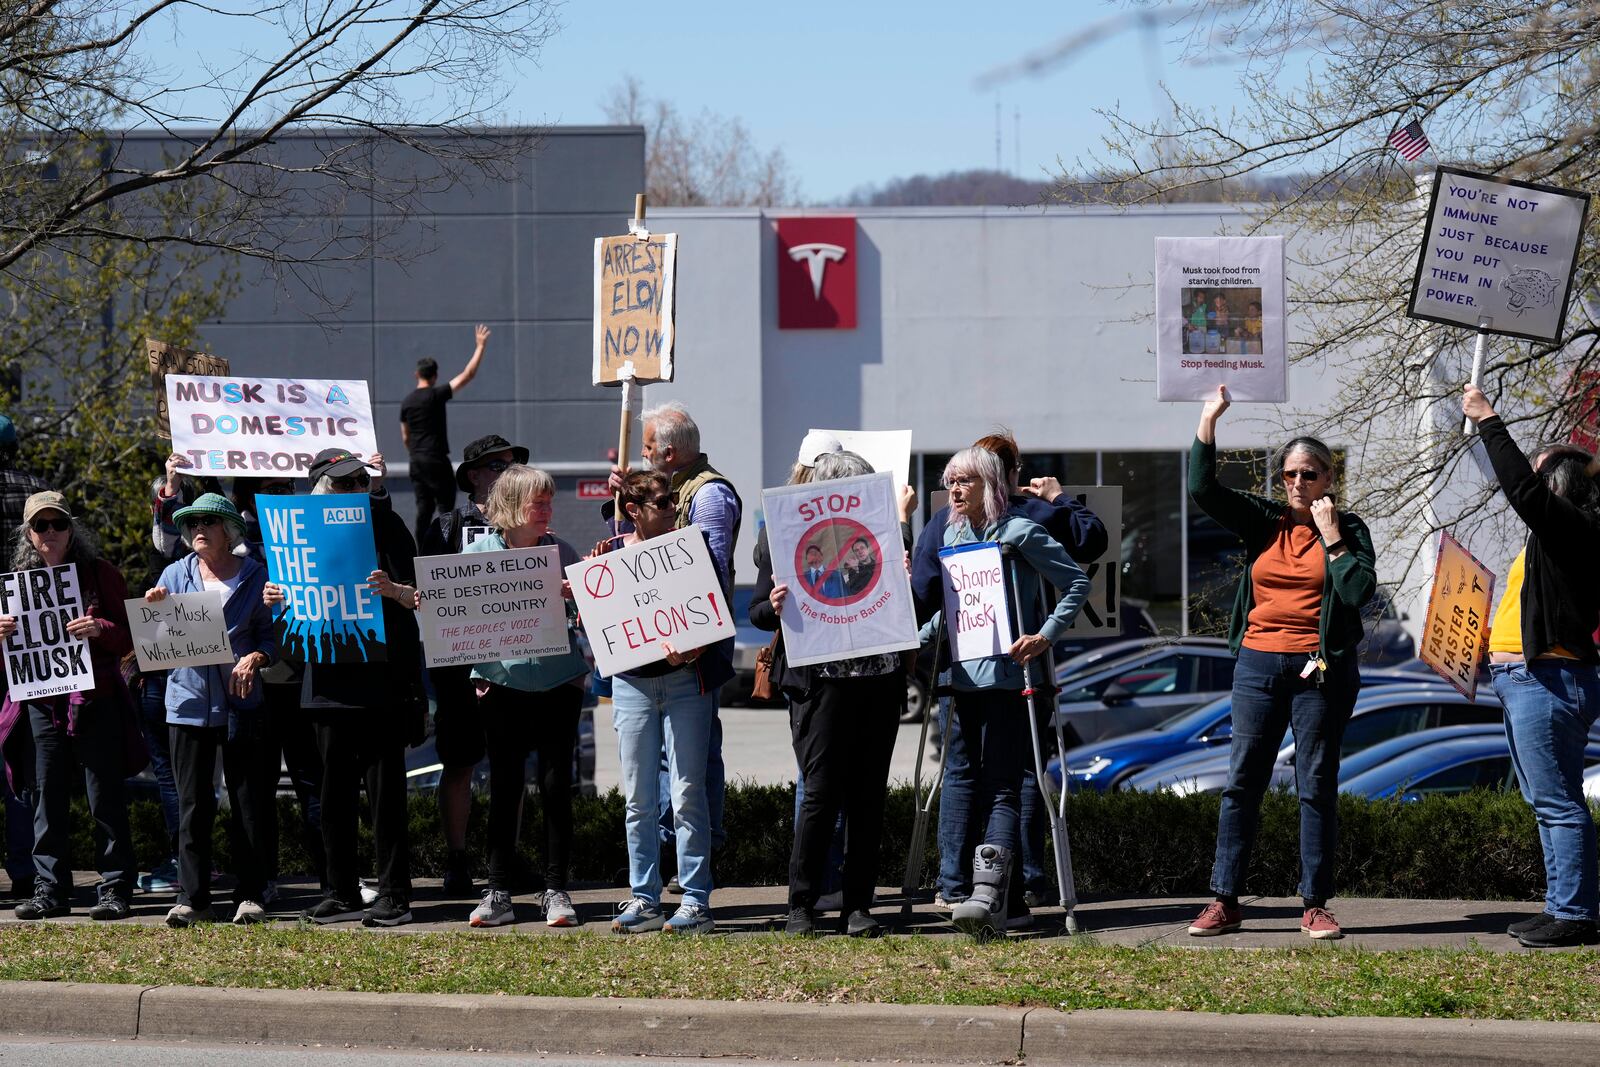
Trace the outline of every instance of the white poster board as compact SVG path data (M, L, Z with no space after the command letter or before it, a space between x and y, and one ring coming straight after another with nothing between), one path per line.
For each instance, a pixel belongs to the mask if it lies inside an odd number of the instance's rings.
M732 637L736 628L700 527L692 525L573 564L565 569L599 671L606 677L665 658L664 641L681 653Z
M908 483L912 441L912 430L869 431L859 430L836 430L812 428L811 432L820 432L834 435L840 442L844 450L856 453L868 461L876 472L890 472L893 476L896 490Z
M1226 385L1234 401L1279 402L1287 401L1287 384L1284 240L1281 236L1156 239L1157 399L1163 401L1205 400L1215 395L1217 385Z
M1548 342L1560 336L1590 198L1587 193L1490 176L1449 167L1437 167L1425 232L1407 314L1414 318L1476 328L1484 318L1488 332Z
M570 651L558 547L541 547L420 557L416 561L417 586L420 596L419 620L427 667L432 668L562 654Z
M1000 546L994 542L977 542L942 548L939 554L944 592L944 615L952 661L978 660L1008 653L1014 639Z
M1107 549L1092 561L1078 563L1092 582L1089 597L1067 631L1066 638L1111 636L1121 634L1120 596L1122 521L1122 486L1063 486L1063 493L1078 500L1101 520L1107 530Z
M75 564L62 565L0 574L0 615L15 617L18 627L4 643L5 667L11 699L17 702L94 689L93 670L87 642L66 632L66 624L84 613Z
M342 448L363 459L378 451L367 382L358 380L341 380L203 376L170 374L165 378L174 452L185 455L197 475L303 476L316 454L328 448Z
M896 502L896 485L891 474L885 471L868 475L763 490L763 503L774 581L787 584L789 592L781 617L786 662L798 666L916 648L919 644Z
M159 602L131 599L124 601L139 667L143 671L161 671L179 667L232 666L235 661L224 618L224 598L222 592L206 590L192 593L171 594Z

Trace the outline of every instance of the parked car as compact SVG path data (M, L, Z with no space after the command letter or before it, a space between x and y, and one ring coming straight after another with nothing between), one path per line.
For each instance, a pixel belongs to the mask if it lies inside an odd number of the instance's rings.
M1340 791L1372 798L1396 797L1408 801L1434 795L1455 795L1477 789L1517 789L1517 784L1507 741L1503 731L1497 735L1459 737L1440 740L1420 747L1341 782ZM1600 761L1600 741L1590 740L1585 749L1585 763L1592 766Z
M1138 651L1073 674L1058 673L1057 719L1063 724L1069 747L1148 729L1180 713L1230 694L1235 660L1224 641L1214 638L1184 638L1162 641L1153 645L1140 642Z
M1378 666L1395 665L1411 660L1415 655L1415 641L1402 625L1410 617L1396 608L1391 588L1380 585L1372 598L1362 609L1365 635L1359 649L1361 663Z

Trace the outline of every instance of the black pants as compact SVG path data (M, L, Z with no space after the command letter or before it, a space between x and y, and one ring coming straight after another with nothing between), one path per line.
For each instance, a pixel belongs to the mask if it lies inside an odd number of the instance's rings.
M273 809L275 777L266 776L261 754L269 732L263 711L240 720L234 740L227 740L227 728L168 724L173 772L179 798L178 862L180 879L179 901L201 910L211 905L212 839L218 804L214 786L217 755L220 749L230 806L228 826L233 871L237 878L233 901L260 901L269 869L265 825L276 820Z
M842 884L844 914L870 907L876 880L889 768L906 684L902 670L887 675L822 681L817 689L789 705L794 752L804 780L805 795L799 811L790 865L790 907L814 908L825 877L831 841L840 812L845 817L845 845Z
M416 516L415 535L418 544L422 543L424 534L430 525L436 512L448 512L453 510L457 488L452 467L448 459L412 455L409 462L409 474L413 487L417 512Z
M561 685L552 690L531 693L492 685L482 700L490 762L490 807L488 821L489 863L488 885L493 889L511 890L514 871L518 823L526 782L526 758L530 751L537 752L539 793L545 828L545 878L547 890L566 890L573 834L572 793L572 760L583 691L574 685Z
M266 683L263 688L269 734L261 752L271 803L262 826L263 851L268 863L267 878L274 881L279 873L279 823L277 817L276 794L281 772L286 770L301 808L303 834L301 843L318 878L325 878L325 857L321 827L321 758L312 719L300 706L301 683Z
M86 786L89 810L94 823L96 865L101 876L99 895L115 894L126 900L131 897L135 872L124 781L126 774L122 712L116 699L96 699L77 708L75 734L55 722L50 710L52 699L27 704L34 739L36 791L33 856L36 872L36 891L62 903L68 902L73 884L70 799L79 773Z
M403 730L388 709L346 708L319 711L312 721L322 762L321 820L326 863L325 880L330 894L342 902L359 902L359 877L356 852L360 791L364 782L371 810L380 894L408 903L411 891Z

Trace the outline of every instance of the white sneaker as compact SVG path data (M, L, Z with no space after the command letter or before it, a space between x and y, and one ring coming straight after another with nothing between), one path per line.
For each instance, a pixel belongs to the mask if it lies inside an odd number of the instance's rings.
M238 903L232 920L235 925L249 925L265 922L267 918L266 910L262 903L251 900L245 900Z
M370 884L366 879L359 882L359 893L362 904L369 908L375 904L379 896L379 892L377 888L374 884Z
M621 906L611 925L612 933L627 934L660 930L664 923L663 913L658 906L641 897L632 897Z
M581 923L568 893L561 890L547 890L544 895L543 902L547 926L559 928L577 927Z
M469 924L473 927L489 927L502 925L515 921L510 892L494 889L486 889L479 904L469 915Z
M679 906L672 917L663 926L663 933L680 934L708 934L714 930L715 922L709 909L699 905L685 903Z

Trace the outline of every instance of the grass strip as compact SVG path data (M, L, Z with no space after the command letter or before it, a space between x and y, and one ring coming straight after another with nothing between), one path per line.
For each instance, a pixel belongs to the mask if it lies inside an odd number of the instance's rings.
M742 1001L1041 1006L1064 1009L1113 1008L1334 1016L1354 1015L1600 1021L1600 952L1530 954L1464 950L1367 951L1323 945L1281 950L1147 948L1018 941L986 945L918 937L857 941L841 938L805 940L772 935L678 939L656 936L625 938L581 932L571 936L446 933L389 936L274 926L245 929L222 925L177 932L156 926L37 925L0 927L0 979L324 990L597 997L641 996Z

